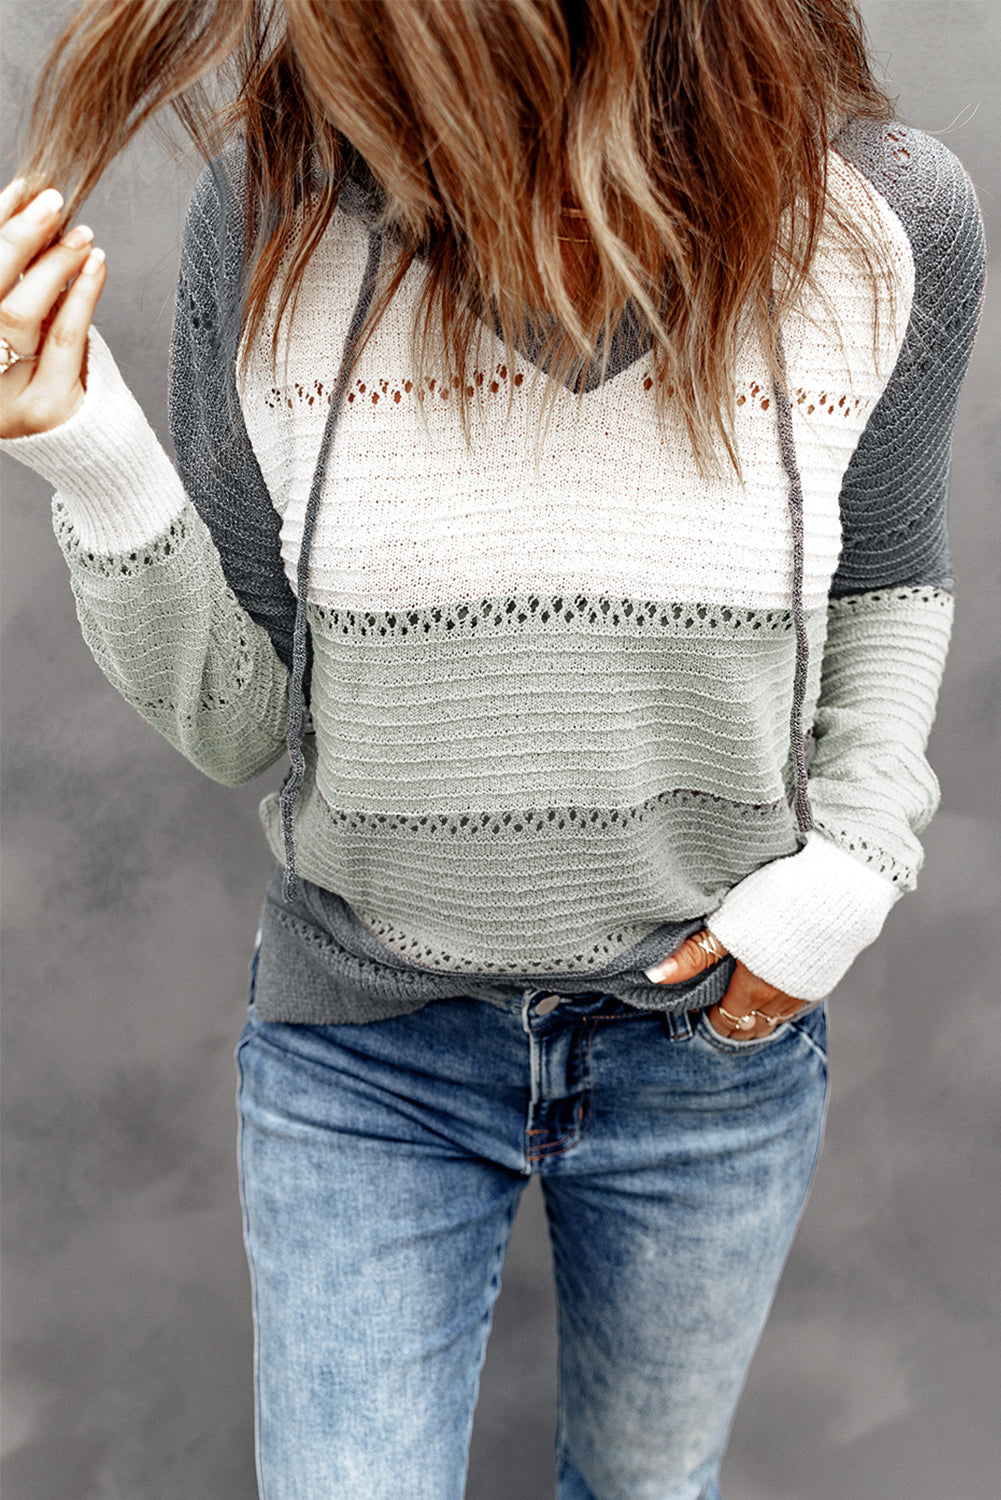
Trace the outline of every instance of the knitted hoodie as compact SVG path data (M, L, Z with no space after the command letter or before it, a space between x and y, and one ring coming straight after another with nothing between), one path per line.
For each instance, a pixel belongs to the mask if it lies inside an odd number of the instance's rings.
M642 972L705 922L754 973L804 1001L826 996L916 877L938 787L924 754L947 648L952 602L945 510L954 415L981 305L985 252L977 200L959 161L935 139L902 126L855 121L836 140L829 159L831 193L886 250L897 282L873 338L870 289L829 226L822 232L813 293L781 321L788 402L750 337L739 354L736 433L743 474L709 481L697 472L679 420L665 440L656 425L649 337L631 320L618 333L604 382L592 371L582 409L561 392L539 462L532 462L538 346L506 349L487 326L470 370L414 381L407 343L426 267L416 262L355 368L343 361L392 251L374 228L377 206L363 172L350 178L301 289L293 339L282 327L277 378L259 347L238 390L234 375L243 213L239 146L202 175L186 224L172 350L171 422L178 469L164 454L96 330L91 330L87 397L55 432L0 443L55 484L54 515L88 645L111 682L197 766L227 785L253 778L291 748L303 777L261 804L270 847L299 877L271 883L264 909L262 1019L313 1022L380 1019L441 996L535 987L606 991L641 1007L680 1010L708 1004L727 986L732 960L687 984L654 987ZM311 731L301 736L299 691L288 692L309 623ZM467 452L449 394L461 378L473 389L473 448Z

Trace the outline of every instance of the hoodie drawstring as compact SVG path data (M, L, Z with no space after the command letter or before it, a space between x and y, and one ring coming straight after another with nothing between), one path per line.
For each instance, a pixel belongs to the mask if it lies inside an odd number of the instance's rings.
M802 718L807 678L809 651L803 607L804 555L804 508L802 484L795 448L791 407L785 387L773 375L772 388L777 410L779 445L783 466L789 482L788 502L791 522L793 567L792 612L795 630L796 650L790 722L790 756L794 773L793 811L795 815L800 847L813 826L807 791L808 774L806 738L803 731ZM775 331L775 352L784 383L786 378L786 364L781 331L775 318L773 303L772 308Z
M288 715L288 749L292 767L280 794L285 860L284 899L294 900L296 876L292 815L304 777L305 764L302 746L304 715L303 686L307 652L307 626L306 609L310 553L332 441L354 359L355 346L372 299L383 248L383 234L375 233L371 238L359 296L347 332L337 383L331 401L308 499L297 566L297 591ZM791 407L784 386L773 375L772 388L776 406L781 459L789 484L788 502L791 522L793 567L792 604L796 649L790 722L790 757L794 773L793 806L800 845L813 826L807 792L807 747L802 722L809 656L803 605L804 559L804 526L802 482L795 449ZM784 382L786 369L781 331L775 323L775 352Z
M305 771L303 748L304 698L303 689L307 652L307 617L306 613L310 554L331 447L348 380L354 365L355 347L371 303L383 248L383 234L375 233L371 238L360 291L346 336L337 382L331 400L307 504L297 565L297 595L293 639L292 667L289 694L287 744L292 767L280 793L280 802L285 858L284 895L286 901L293 901L295 894L296 875L293 830L293 814Z

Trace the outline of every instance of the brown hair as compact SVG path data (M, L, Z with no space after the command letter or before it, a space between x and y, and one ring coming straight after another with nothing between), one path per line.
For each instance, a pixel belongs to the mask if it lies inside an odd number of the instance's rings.
M653 332L658 409L677 399L701 466L714 466L720 440L733 463L734 364L747 316L777 371L772 320L806 285L825 211L850 242L876 284L882 265L879 249L827 199L827 150L846 116L890 117L893 106L871 74L855 0L283 0L85 0L46 60L35 100L22 170L32 183L68 184L67 219L138 128L169 103L207 161L237 134L246 137L249 201L244 355L262 330L271 286L282 277L271 351L276 362L280 320L336 207L343 172L361 156L381 193L379 222L400 253L365 323L364 344L417 256L426 258L428 274L412 334L416 380L443 354L453 372L466 372L485 306L495 312L506 343L522 339L534 309L556 319L547 350L551 386L582 386L584 371L600 346L603 375L613 334L631 300ZM458 400L466 439L473 386L457 375L438 384L441 396ZM560 247L569 224L583 239L575 258Z

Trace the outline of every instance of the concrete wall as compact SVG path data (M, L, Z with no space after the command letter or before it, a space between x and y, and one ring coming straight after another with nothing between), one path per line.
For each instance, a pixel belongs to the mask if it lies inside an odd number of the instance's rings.
M253 1494L250 1312L235 1179L232 1048L243 1020L245 973L267 861L255 804L276 773L234 794L206 782L118 700L94 666L78 635L65 569L49 530L47 487L16 463L3 463L5 824L6 1479L8 1500L245 1500ZM834 1088L826 1148L811 1202L745 1395L726 1468L726 1500L987 1500L1001 1467L998 1425L998 990L996 953L999 879L998 476L997 356L1001 299L994 287L964 394L953 471L953 531L960 596L955 642L931 752L944 789L919 890L893 912L881 941L862 956L831 1002ZM489 1350L474 1438L469 1500L543 1500L552 1493L554 1318L540 1196L534 1183L519 1214ZM997 240L1001 7L993 0L865 0L875 48L900 94L902 117L943 137L968 165ZM165 437L165 363L181 224L197 163L171 164L148 135L109 175L86 209L111 270L98 321L146 411ZM45 42L72 8L63 0L2 0L4 162L10 163L18 117Z

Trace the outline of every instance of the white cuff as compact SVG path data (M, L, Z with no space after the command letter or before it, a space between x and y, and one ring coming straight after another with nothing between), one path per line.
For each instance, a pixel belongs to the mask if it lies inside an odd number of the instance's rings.
M0 450L18 459L55 486L82 548L105 556L133 550L161 536L185 506L186 494L176 471L119 370L109 348L93 325L88 334L87 388L82 403L67 421L47 432L0 440Z
M824 998L841 979L860 951L876 939L890 910L903 891L822 835L811 831L803 848L793 855L766 863L731 889L706 924L721 943L755 975L797 999L815 1001Z

